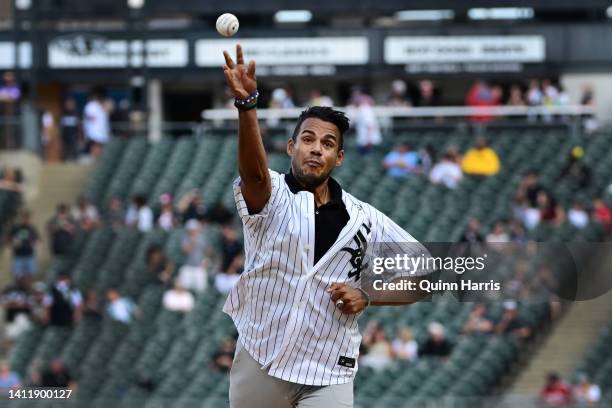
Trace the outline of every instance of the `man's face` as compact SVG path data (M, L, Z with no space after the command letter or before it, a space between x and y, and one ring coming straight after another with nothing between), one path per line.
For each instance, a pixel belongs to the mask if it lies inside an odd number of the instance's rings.
M339 145L341 138L340 132L336 125L317 118L307 118L299 128L295 143L291 138L287 146L287 153L292 157L291 164L293 173L297 180L305 187L309 189L317 186L324 182L330 175L334 168L341 165L344 157L344 151L339 149Z

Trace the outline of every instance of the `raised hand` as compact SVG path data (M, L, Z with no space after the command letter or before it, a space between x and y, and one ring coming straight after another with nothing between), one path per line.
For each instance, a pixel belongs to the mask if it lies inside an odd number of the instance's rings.
M236 64L232 59L229 53L225 50L223 53L226 63L223 67L224 74L228 85L236 98L244 99L255 93L257 87L255 73L255 61L251 60L248 65L245 66L242 48L240 44L236 44Z

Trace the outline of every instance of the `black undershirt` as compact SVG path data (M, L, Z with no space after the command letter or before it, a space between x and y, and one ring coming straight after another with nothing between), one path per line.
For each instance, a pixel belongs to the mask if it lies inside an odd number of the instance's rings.
M337 181L330 177L328 183L330 194L330 201L327 203L315 209L315 244L314 263L316 264L320 259L331 247L337 239L341 231L348 222L350 218L348 212L342 199L342 190ZM301 186L291 172L285 174L285 181L292 192L296 194L300 191L308 191Z

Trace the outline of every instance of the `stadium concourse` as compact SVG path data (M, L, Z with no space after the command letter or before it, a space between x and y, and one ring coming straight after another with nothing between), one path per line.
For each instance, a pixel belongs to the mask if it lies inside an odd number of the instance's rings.
M166 205L177 211L182 198L195 190L205 208L220 202L234 214L231 182L236 176L236 138L232 131L210 129L198 136L164 137L154 144L143 138L111 138L82 194L101 213L97 225L78 229L70 251L54 257L45 272L42 287L53 288L70 276L73 293L85 294L83 315L63 326L37 321L17 337L9 353L9 367L25 385L40 383L40 370L57 359L77 391L71 403L89 407L125 406L226 407L228 390L227 356L232 356L233 323L220 311L226 297L213 272L203 290L191 290L192 306L181 309L168 307L166 296L182 265L190 262L183 249L186 232L194 225L177 221L168 228L143 226L139 217L131 227L113 212L113 203L127 203L132 197L140 197L139 207L159 214ZM489 147L496 152L502 168L493 176L466 176L453 188L431 183L423 173L396 178L383 167L383 160L396 144L404 143L415 151L441 157L449 148L464 154L475 144L475 132L464 126L431 126L394 131L370 154L362 157L352 136L345 143L347 159L335 176L346 190L378 207L418 239L425 242L470 240L481 241L490 235L516 242L545 241L603 241L609 226L592 212L582 224L569 215L577 203L591 209L595 202L612 207L612 196L607 189L612 168L612 133L583 134L563 124L489 125L485 131ZM478 305L446 297L405 307L370 307L359 322L365 339L355 385L355 407L423 406L428 402L452 401L458 406L490 403L500 396L534 350L570 305L550 297L533 295L530 302L491 302ZM601 387L604 402L612 399L609 326L575 372L585 373ZM565 215L533 221L520 219L518 196L529 174L536 173L539 189L547 191L557 204L542 207ZM219 219L208 213L202 227L213 259L222 257L227 245L227 216ZM495 279L510 283L522 269L524 282L535 282L531 290L537 295L540 276L534 264L518 266L510 259ZM589 170L588 184L577 184L565 171L569 156L577 156ZM269 150L269 167L282 172L288 168L288 158L284 152ZM169 262L151 266L151 248L160 248ZM121 301L126 304L127 318L108 305ZM511 314L517 325L512 329L497 325ZM488 330L474 322L488 321L496 329ZM271 145L288 137L282 134L271 137ZM12 402L9 406L34 406L29 402ZM111 289L119 291L119 300L108 294ZM2 212L3 217L15 215L15 210ZM108 296L108 302L91 300ZM502 221L502 231L495 228ZM236 218L228 222L235 227Z

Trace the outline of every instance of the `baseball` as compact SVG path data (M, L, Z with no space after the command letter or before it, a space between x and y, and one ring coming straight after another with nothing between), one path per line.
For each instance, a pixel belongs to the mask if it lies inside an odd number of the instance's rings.
M236 34L239 28L239 22L236 16L230 13L225 13L218 17L216 24L216 28L218 32L222 35L226 37L230 37Z

